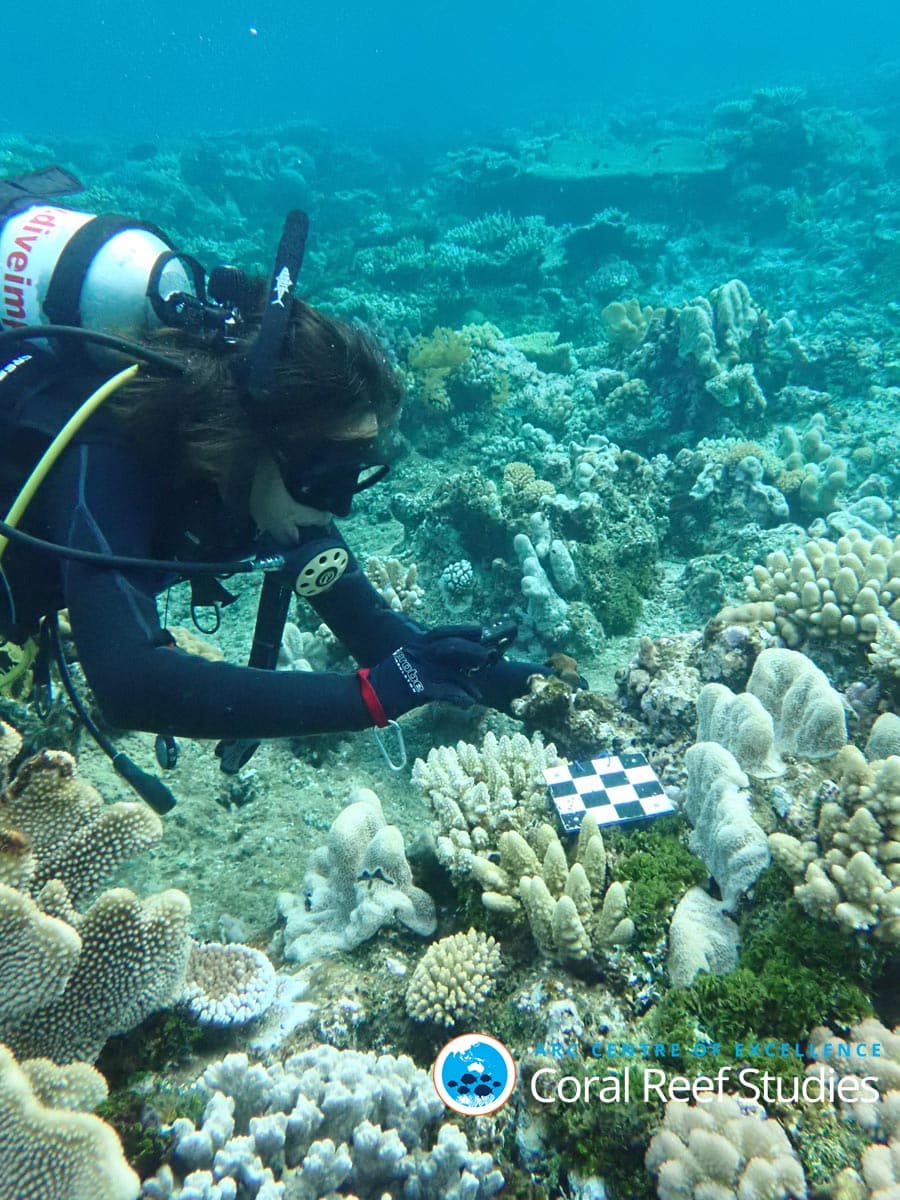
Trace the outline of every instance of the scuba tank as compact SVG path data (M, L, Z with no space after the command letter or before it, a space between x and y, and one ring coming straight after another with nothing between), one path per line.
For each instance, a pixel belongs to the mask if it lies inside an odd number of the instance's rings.
M0 182L0 333L43 326L63 327L55 337L29 339L32 345L59 354L63 330L76 328L85 332L79 350L96 358L105 354L90 333L139 341L165 325L232 341L241 325L240 311L248 299L245 274L233 267L216 267L208 277L197 259L175 250L167 235L155 225L118 214L98 215L55 204L57 197L85 190L76 177L56 166L27 175ZM70 338L65 343L67 356L73 352Z
M9 329L48 324L76 325L138 339L164 325L151 296L151 286L162 300L178 291L197 299L196 284L181 259L172 254L172 245L154 227L113 216L100 216L37 202L8 218L0 232L0 263L3 269L0 297L0 328Z

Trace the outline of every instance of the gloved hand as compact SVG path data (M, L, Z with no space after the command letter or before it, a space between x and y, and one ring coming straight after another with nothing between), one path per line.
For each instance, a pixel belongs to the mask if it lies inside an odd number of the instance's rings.
M537 663L501 658L496 664L483 672L478 681L482 703L507 713L511 701L528 693L528 680L533 674L550 675L554 672L548 667Z
M497 660L496 647L481 642L482 626L474 625L444 626L422 633L371 669L358 672L364 700L377 725L379 721L378 707L386 719L391 720L413 709L434 701L446 701L467 708L481 699L481 673Z

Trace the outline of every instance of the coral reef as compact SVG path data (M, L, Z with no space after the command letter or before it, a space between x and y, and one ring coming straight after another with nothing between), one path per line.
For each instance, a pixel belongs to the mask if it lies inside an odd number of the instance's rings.
M285 957L301 963L312 957L353 949L396 920L421 936L429 936L436 928L435 906L429 894L414 885L401 831L386 823L378 796L369 789L357 788L349 798L349 802L332 824L326 845L320 846L311 858L300 895L282 893L278 898L278 909L285 922L283 937Z
M426 759L417 759L413 766L412 780L428 800L435 820L438 858L457 880L471 876L474 859L496 848L501 834L509 829L522 833L537 829L546 814L543 768L560 762L553 745L545 746L537 734L530 740L522 734L498 737L488 732L480 748L460 740L455 747L439 746L430 750Z
M89 1112L107 1096L103 1077L84 1063L58 1069L41 1060L17 1063L8 1049L0 1044L0 1196L5 1200L136 1200L141 1183L123 1156L122 1147L111 1127Z
M6 826L3 878L11 882L0 883L0 907L3 938L0 948L0 1036L21 1056L45 1056L61 1064L75 1059L94 1060L109 1037L133 1028L152 1012L175 1001L182 990L189 949L190 900L174 889L142 900L122 887L102 892L83 913L72 902L93 893L118 862L155 841L162 834L159 819L143 805L121 804L104 807L100 796L78 778L75 761L67 753L47 751L26 761L3 795L0 816Z
M262 1018L274 1002L277 984L274 967L264 953L251 947L235 943L192 943L186 971L185 986L178 1003L198 1024L217 1027L241 1026Z
M418 570L415 563L404 568L399 559L391 557L386 560L373 556L368 559L366 566L366 573L373 585L381 594L393 610L406 613L414 610L420 606L424 592L418 581Z
M489 911L507 916L523 915L539 949L565 963L592 959L599 953L631 942L635 928L627 913L626 889L620 882L607 882L606 848L595 822L589 815L583 820L572 863L552 827L542 824L528 841L514 829L499 835L499 863L477 856L472 862L472 876L483 888L481 902Z
M319 1045L268 1067L250 1063L246 1055L234 1053L207 1068L197 1086L208 1099L200 1128L184 1117L174 1122L173 1162L144 1184L143 1200L176 1200L198 1195L215 1196L214 1181L234 1181L228 1194L235 1196L237 1183L258 1200L316 1200L343 1191L363 1197L378 1197L396 1186L417 1200L439 1200L444 1197L486 1200L503 1186L503 1177L489 1155L469 1148L465 1135L454 1125L438 1123L444 1111L428 1075L405 1056L365 1054Z
M819 1057L807 1066L807 1074L836 1085L847 1076L866 1076L875 1091L875 1098L849 1103L839 1097L839 1107L844 1121L862 1127L874 1141L861 1153L859 1169L846 1168L836 1177L833 1194L864 1200L892 1200L900 1188L900 1026L891 1031L877 1020L869 1019L852 1026L846 1039L839 1037L829 1028L820 1026L812 1030L809 1041L817 1054L821 1055L825 1044L830 1043L835 1059ZM879 1045L880 1053L877 1057L861 1059L845 1052L854 1044Z
M406 992L406 1008L410 1016L419 1021L428 1021L451 1027L468 1018L474 1017L494 989L501 966L500 952L495 939L471 928L467 933L453 934L432 944L417 965Z
M699 887L693 887L687 891L676 907L669 927L667 968L672 985L687 988L701 970L713 974L727 974L738 965L739 927L724 913L724 904L715 900Z
M264 746L250 771L224 783L205 747L183 740L172 835L141 805L106 804L108 770L57 700L44 721L40 690L0 698L0 714L24 730L26 749L0 725L0 1034L17 1054L94 1055L114 1028L131 1031L100 1059L114 1093L109 1109L148 1200L489 1197L505 1182L510 1197L645 1200L651 1196L886 1200L900 1189L897 1058L896 1013L900 759L900 352L896 70L880 63L839 81L734 92L718 107L698 95L672 103L635 83L616 101L525 127L499 118L489 138L465 121L465 145L433 137L422 156L304 119L204 135L160 125L150 142L89 136L0 134L2 175L61 161L89 183L78 207L144 216L200 261L265 275L283 210L300 206L315 217L302 285L315 304L370 331L406 382L406 410L383 432L390 484L358 494L345 530L389 606L425 624L516 619L522 658L550 666L507 711L418 711L404 724L417 768L387 778L368 737L304 737ZM596 1044L662 1044L661 1066L688 1076L740 1063L737 1042L800 1040L879 1040L878 1101L867 1105L672 1106L651 1144L657 1104L532 1108L527 1085L538 1037L561 1045L565 1073ZM0 1199L133 1197L137 1186L118 1149L85 1112L103 1092L97 1077L11 1059L0 1050ZM647 752L681 812L657 822L566 838L552 828L541 769L557 756L630 748ZM493 1118L447 1125L423 1070L452 1028L492 1028L519 1060L525 1087ZM177 585L165 599L169 627L184 652L243 662L252 626L250 580L236 579L237 602L207 641L190 634L191 601ZM281 670L348 668L335 636L298 608L278 656ZM201 1071L171 1057L189 1038L191 1056L224 1045L266 1056L266 1065L229 1057L189 1094L180 1081ZM260 950L274 895L303 878L269 947L303 965L278 979ZM171 883L190 891L206 943L191 941L187 896L136 897ZM34 1131L71 1115L93 1142ZM153 753L136 734L104 730L143 764ZM771 1062L781 1081L803 1078L801 1053ZM407 840L386 819L361 783L376 785ZM74 639L64 649L90 708ZM58 750L78 748L90 789ZM79 1176L73 1162L90 1143L96 1162ZM161 1004L177 1011L133 1026Z
M663 1124L651 1140L646 1159L648 1169L658 1176L658 1200L777 1200L806 1200L807 1189L802 1166L782 1126L775 1120L744 1112L736 1099L708 1099L704 1104L692 1105L679 1101L667 1102Z
M687 794L684 809L693 827L689 845L692 851L702 858L719 885L726 911L734 909L741 895L750 889L770 860L765 832L752 816L749 806L749 780L728 750L714 742L700 742L688 749L685 759L688 775Z
M438 828L437 850L440 861L449 868L458 886L477 886L482 904L491 914L524 922L541 951L564 962L592 961L596 953L630 942L635 929L627 913L626 891L621 883L607 882L607 853L595 821L589 815L583 823L573 851L568 854L556 833L545 821L545 784L539 771L557 761L553 746L545 748L537 737L530 743L523 735L499 739L488 733L480 751L467 743L433 749L426 760L416 760L412 776L431 801Z
M798 646L805 636L855 639L870 647L870 655L886 673L896 674L900 641L897 623L900 616L900 537L892 539L881 535L869 540L853 528L835 542L821 537L796 550L790 560L783 552L774 552L744 580L751 605L725 610L718 621L770 621L789 646Z
M834 782L820 808L815 840L803 840L781 832L770 834L769 843L773 857L795 882L794 893L805 910L819 919L836 921L845 929L870 931L875 938L892 943L900 941L900 756L869 764L857 747L847 745L833 761Z

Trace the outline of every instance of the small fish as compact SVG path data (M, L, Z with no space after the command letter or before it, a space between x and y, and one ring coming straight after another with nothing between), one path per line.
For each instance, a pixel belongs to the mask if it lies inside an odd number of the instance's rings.
M283 302L284 298L291 290L293 286L293 281L287 267L285 265L274 279L274 287L275 297L271 303L284 306Z

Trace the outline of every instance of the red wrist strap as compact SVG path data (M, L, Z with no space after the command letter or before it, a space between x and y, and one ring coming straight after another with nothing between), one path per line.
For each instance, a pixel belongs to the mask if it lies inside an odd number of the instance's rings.
M382 728L389 724L388 718L374 689L369 680L370 668L362 668L356 671L356 675L359 680L362 699L375 725Z

